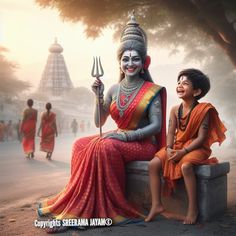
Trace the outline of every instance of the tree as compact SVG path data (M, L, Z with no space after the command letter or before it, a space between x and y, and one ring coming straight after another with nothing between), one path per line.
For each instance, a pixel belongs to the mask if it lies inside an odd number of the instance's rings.
M139 1L133 0L99 0L101 1L91 0L70 1L64 0L36 0L40 6L56 8L59 10L60 14L65 20L80 21L86 25L86 32L89 37L97 37L105 27L110 26L119 31L120 27L125 24L129 13L134 9L141 24L148 33L152 41L160 44L164 43L171 46L174 51L178 45L184 45L185 49L191 54L195 55L192 51L199 48L202 43L207 44L211 39L219 45L223 49L230 59L235 68L236 66L236 1L232 0L178 0L174 1L170 0L143 0Z
M23 91L28 89L30 86L28 82L22 81L17 79L14 74L17 67L16 64L7 60L3 54L3 53L7 51L7 49L2 47L0 47L0 94L6 98L12 98L15 96L16 96Z

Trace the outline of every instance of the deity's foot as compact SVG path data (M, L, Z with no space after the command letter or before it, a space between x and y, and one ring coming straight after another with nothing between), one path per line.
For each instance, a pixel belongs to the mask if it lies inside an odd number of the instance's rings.
M56 226L54 227L49 229L48 228L46 232L49 234L54 234L66 232L69 228L65 226Z
M196 224L197 222L198 215L198 211L197 210L195 211L189 211L186 216L183 222L183 224L192 225Z
M145 218L145 222L149 222L153 220L154 218L165 210L163 206L164 205L160 205L156 206L152 206L150 211L146 219Z
M39 217L40 217L44 216L41 209L41 205L40 204L36 210Z

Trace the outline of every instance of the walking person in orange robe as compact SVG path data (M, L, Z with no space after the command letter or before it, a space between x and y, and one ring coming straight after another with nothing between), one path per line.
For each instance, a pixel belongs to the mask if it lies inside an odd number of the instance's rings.
M45 152L47 153L46 158L50 160L54 149L55 140L55 136L57 137L58 135L56 121L56 115L55 113L51 111L52 106L51 103L47 103L45 107L47 111L46 111L42 113L40 126L38 130L38 136L40 136L40 132L41 130L41 135L40 150Z
M164 211L161 199L161 190L160 171L162 171L165 182L164 191L166 194L170 194L175 185L175 181L183 176L188 197L188 209L187 214L183 222L185 224L192 224L196 223L198 214L196 187L196 178L193 169L195 165L218 163L216 158L209 158L211 151L210 147L215 141L220 143L224 142L226 129L221 121L215 108L209 103L200 103L197 101L206 95L210 88L210 82L208 77L200 71L195 69L187 69L179 73L176 90L178 96L182 101L181 105L174 106L171 110L170 114L167 141L167 146L159 151L151 161L149 166L150 182L152 201L152 207L146 221L151 221L157 215Z
M27 102L28 108L24 110L23 115L23 116L20 128L20 132L23 138L22 141L23 149L27 158L34 158L35 146L35 136L36 132L37 114L37 110L33 108L33 101L32 99L28 99Z

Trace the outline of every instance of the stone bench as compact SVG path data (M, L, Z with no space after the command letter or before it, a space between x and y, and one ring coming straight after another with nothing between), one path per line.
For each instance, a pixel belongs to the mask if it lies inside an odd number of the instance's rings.
M195 167L195 172L197 179L197 191L199 214L199 221L207 221L218 215L223 213L227 208L227 174L230 169L229 161L217 164L211 165L203 165ZM127 176L126 177L126 182L127 196L129 200L133 202L139 207L143 210L149 210L151 205L151 196L149 186L148 161L135 161L127 164L126 169ZM187 207L188 201L183 179L182 179L177 182L176 189L172 197L166 197L162 198L165 209L178 214L185 215L187 211Z

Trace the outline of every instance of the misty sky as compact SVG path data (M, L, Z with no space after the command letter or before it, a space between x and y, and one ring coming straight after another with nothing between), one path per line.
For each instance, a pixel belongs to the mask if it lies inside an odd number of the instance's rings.
M63 53L70 76L72 81L75 86L83 86L90 87L92 80L90 76L93 56L100 55L105 72L104 81L106 88L118 80L118 63L116 59L116 51L118 46L118 42L113 40L113 32L110 28L104 31L102 37L93 40L85 37L83 26L79 23L65 22L59 17L57 10L47 9L42 9L32 0L1 0L0 5L0 44L10 50L6 54L7 58L17 63L19 67L16 74L19 79L29 81L32 85L32 91L36 89L38 85L49 53L48 49L56 37L64 49ZM184 54L178 54L173 56L169 56L169 50L161 48L157 46L149 49L149 54L152 59L150 70L154 81L168 87L169 94L175 96L175 85L177 72L187 66L181 63Z

